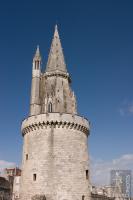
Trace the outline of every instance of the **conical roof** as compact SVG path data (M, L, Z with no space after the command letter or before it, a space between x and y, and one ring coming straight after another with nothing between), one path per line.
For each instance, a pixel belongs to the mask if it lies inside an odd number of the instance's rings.
M59 36L58 29L57 25L56 24L55 29L54 36L52 42L49 55L47 64L46 68L46 72L57 72L55 71L60 72L67 73L66 65L65 62L62 48Z
M38 44L35 55L33 59L36 60L40 59L39 60L42 58L41 57L40 51L39 46Z

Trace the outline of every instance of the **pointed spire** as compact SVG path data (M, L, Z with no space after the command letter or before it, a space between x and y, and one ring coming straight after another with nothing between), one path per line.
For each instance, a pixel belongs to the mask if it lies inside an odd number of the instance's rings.
M36 54L36 55L40 55L40 52L39 45L37 45Z
M53 72L58 71L60 72L67 73L67 71L65 62L62 48L59 36L58 29L57 25L55 25L54 37L53 38L51 46L49 55L47 64L46 68L46 72Z
M58 37L59 39L58 27L56 23L55 28L54 37Z
M33 76L37 76L35 75L39 76L40 76L41 64L41 56L39 48L39 46L38 44L33 60ZM38 72L34 72L37 71L38 71ZM39 75L37 74L39 73Z
M37 45L36 54L35 52L34 60L41 60L41 56L40 52L39 45Z

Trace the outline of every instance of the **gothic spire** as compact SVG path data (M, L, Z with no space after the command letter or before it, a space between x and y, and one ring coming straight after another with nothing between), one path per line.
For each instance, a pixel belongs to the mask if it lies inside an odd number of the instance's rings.
M67 73L66 65L65 62L62 48L59 36L57 24L55 27L55 30L51 46L49 55L47 64L46 68L46 72L62 72Z
M40 48L39 50L39 45L37 45L36 54L35 52L34 60L40 60L41 59Z

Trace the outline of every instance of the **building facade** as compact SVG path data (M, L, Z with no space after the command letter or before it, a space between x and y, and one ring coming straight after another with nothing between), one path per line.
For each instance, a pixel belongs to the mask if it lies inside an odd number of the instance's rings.
M107 185L109 186L104 186L100 187L92 186L91 189L91 196L92 200L130 200L130 198L124 197L123 196L121 192L117 190L119 189L116 187L110 186L112 185Z
M19 200L20 198L20 182L21 176L16 176L14 177L13 186L12 199L13 200Z
M4 177L0 177L0 200L11 200L11 190L9 181Z
M35 55L33 59L32 78L30 110L29 116L22 123L22 134L24 139L23 150L22 170L20 192L20 200L40 199L53 200L91 200L89 173L88 141L88 137L90 132L89 121L77 113L77 107L76 98L70 86L71 80L70 76L67 70L62 49L57 27L56 25L46 68L43 74L41 67L42 64L40 52L38 46Z
M16 186L16 181L15 181L17 176L18 177L20 178L21 174L21 169L17 168L19 167L14 167L12 168L6 168L4 171L4 176L6 179L7 180L8 180L10 187L10 192L11 196L15 196L13 195L14 193L14 186L16 189L15 184Z

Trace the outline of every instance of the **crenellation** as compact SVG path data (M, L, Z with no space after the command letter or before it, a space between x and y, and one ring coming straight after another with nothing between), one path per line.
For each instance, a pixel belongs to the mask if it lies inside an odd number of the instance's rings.
M62 113L62 118L60 118L58 114L59 113L49 113L49 116L46 116L46 114L43 114L43 117L41 115L41 120L43 120L43 121L39 121L39 120L34 118L34 115L32 118L31 116L28 122L27 123L27 118L22 124L22 133L24 136L25 132L26 129L27 131L26 133L31 131L36 130L41 128L41 130L44 126L44 128L51 127L53 125L56 129L56 125L58 128L62 127L62 128L80 130L85 133L88 134L89 127L87 123L86 122L86 126L84 125L83 125L85 121L84 119L84 122L82 118L78 116L76 119L78 120L76 121L75 119L72 118L74 117L69 114L65 114L66 115L70 115L71 118L71 122L67 122L67 120L65 120L64 113L63 115ZM52 115L53 119L52 121L52 119L50 115ZM58 117L59 117L59 121L57 121ZM30 121L32 121L32 124L30 124ZM81 118L80 120L77 118ZM56 121L53 120L56 119ZM44 121L45 119L47 121ZM78 124L79 122L81 124ZM33 122L34 119L34 124ZM42 118L44 117L44 119ZM78 123L76 123L77 121ZM73 122L72 120L73 119Z

